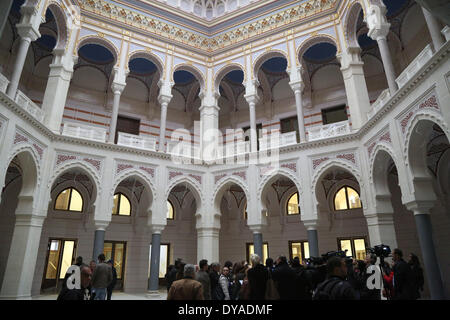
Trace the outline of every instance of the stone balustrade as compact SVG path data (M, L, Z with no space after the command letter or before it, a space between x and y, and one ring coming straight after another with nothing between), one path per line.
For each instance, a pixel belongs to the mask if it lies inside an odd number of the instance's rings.
M372 103L370 111L369 110L368 115L369 119L373 117L387 102L390 98L390 93L389 89L385 89L385 90L381 92L377 99L374 103Z
M308 134L308 141L312 141L329 138L338 136L350 133L350 126L348 120L343 121L325 125L315 126L309 129Z
M79 124L80 123L68 122L64 122L62 134L67 136L104 142L106 141L107 129L99 127Z
M420 68L424 66L432 57L433 55L433 51L431 45L432 44L428 44L421 52L404 70L399 76L396 80L396 82L399 88L402 88L410 79L416 75Z
M0 72L0 92L6 93L7 88L9 84L9 80L2 74Z
M119 145L136 148L154 151L156 151L156 139L151 138L149 137L145 137L137 135L130 134L122 132L118 132L118 139L117 144Z
M44 113L40 107L39 107L32 101L22 92L18 89L16 96L15 101L19 106L25 110L40 122L42 122L44 118Z

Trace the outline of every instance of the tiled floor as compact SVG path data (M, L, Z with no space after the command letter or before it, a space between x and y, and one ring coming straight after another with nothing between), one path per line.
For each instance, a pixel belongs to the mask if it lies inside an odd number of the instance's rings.
M112 296L112 300L166 300L167 294L167 290L164 289L159 291L159 297L151 296L146 295L148 294L132 294L121 292L114 292ZM45 295L35 296L31 299L33 300L56 300L57 296L56 294L43 294Z

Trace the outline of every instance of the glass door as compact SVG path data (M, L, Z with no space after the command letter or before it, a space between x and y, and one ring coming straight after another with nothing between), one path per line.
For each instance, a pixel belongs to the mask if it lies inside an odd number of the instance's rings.
M117 290L123 290L125 264L126 252L126 242L114 241L104 241L104 248L103 252L105 255L106 261L113 260L113 265L116 270L117 276L117 281L116 285L114 289Z
M74 263L76 253L77 239L58 239L50 238L47 251L46 264L41 290L49 290L53 289L57 290L61 285L68 268Z

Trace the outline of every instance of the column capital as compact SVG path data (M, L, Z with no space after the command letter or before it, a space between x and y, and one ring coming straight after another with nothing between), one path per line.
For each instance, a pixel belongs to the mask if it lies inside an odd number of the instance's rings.
M18 226L27 226L38 227L42 227L46 217L44 216L32 214L33 215L25 214L16 214L15 219L15 225Z
M303 91L305 86L303 81L301 80L295 80L297 81L293 81L289 82L289 84L294 93L300 92L300 95Z
M170 94L171 95L161 94L158 97L158 102L160 103L161 107L167 107L171 100L173 96Z
M301 220L306 228L308 229L306 230L317 230L318 223L318 219L301 219Z
M121 95L124 90L126 86L126 83L114 82L113 82L111 86L111 88L114 94L118 94Z
M387 213L376 213L364 214L368 226L379 225L389 225L393 224L394 220L393 214L394 213L391 212Z
M250 95L245 94L244 97L249 105L250 108L254 108L259 102L260 100L258 95L256 94L248 94Z
M214 227L200 227L198 228L197 229L197 234L200 236L219 236L220 228Z
M253 234L258 233L262 233L262 232L264 225L262 224L257 224L251 225L249 224L248 226L250 230L251 230Z
M259 86L259 81L256 79L251 79L247 81L244 86L245 86L245 96L256 95L257 97L258 93L257 89Z
M434 207L435 201L433 200L414 200L404 204L408 210L409 210L413 211L414 215L426 214L430 214L430 209Z
M381 1L377 4L370 5L368 10L366 19L369 30L367 35L374 40L377 40L385 38L389 32L390 27L390 23L387 22L386 13L387 10L385 5Z
M171 91L174 83L168 80L165 80L161 78L158 82L158 86L160 89L160 95L163 95L172 97Z
M97 230L105 231L108 226L109 226L110 222L111 221L103 220L94 220L95 228Z
M30 42L36 41L37 39L41 37L41 36L40 32L31 26L27 24L17 24L16 26L18 33L22 40L23 39L24 39Z
M301 65L297 65L299 66L294 66L290 68L287 72L289 75L290 81L293 82L302 82L302 78L303 66Z
M153 224L149 226L150 229L152 234L161 234L164 229L166 225L162 224Z

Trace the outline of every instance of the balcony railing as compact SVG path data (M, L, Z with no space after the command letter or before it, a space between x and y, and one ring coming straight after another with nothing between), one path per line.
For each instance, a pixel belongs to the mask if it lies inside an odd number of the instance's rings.
M79 123L68 122L64 122L62 134L67 136L86 139L104 142L106 141L107 130L104 128L92 126L79 124Z
M9 80L2 74L0 72L0 91L4 93L6 93L7 88L9 84Z
M199 146L196 145L189 142L179 141L168 141L167 144L167 153L176 156L199 159L200 157L200 151Z
M428 44L422 51L408 66L400 75L396 80L396 82L399 88L403 87L412 77L414 77L421 67L425 65L433 55L433 50L432 52L431 44Z
M298 143L297 142L297 135L296 131L291 131L293 132L281 133L283 134L275 133L270 134L272 135L267 135L264 137L259 139L259 150L262 151L264 150L277 148L294 144Z
M156 150L156 140L152 138L148 137L144 137L137 135L130 134L122 132L118 132L118 139L117 144L120 145L124 146L137 148L154 151Z
M309 129L308 134L308 141L312 141L317 140L338 136L350 133L350 126L348 120L343 121L325 125L315 126Z
M15 101L18 105L29 113L36 119L40 122L42 122L44 118L44 114L41 108L39 107L27 97L24 93L19 90L18 89L16 96Z
M371 105L371 109L370 110L368 113L369 118L373 117L386 103L390 98L390 93L389 89L385 89L379 96L375 102Z
M234 142L227 143L223 145L223 148L219 148L219 157L228 157L240 155L243 155L250 152L250 142L248 141L239 141L237 142L232 143Z

